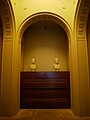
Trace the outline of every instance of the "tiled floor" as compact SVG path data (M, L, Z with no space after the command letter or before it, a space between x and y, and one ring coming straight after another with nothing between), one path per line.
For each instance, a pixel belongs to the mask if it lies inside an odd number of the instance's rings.
M90 120L90 118L85 119L77 117L74 115L73 114L70 109L27 109L29 110L24 109L22 110L20 110L19 113L15 116L11 118L0 118L0 120Z

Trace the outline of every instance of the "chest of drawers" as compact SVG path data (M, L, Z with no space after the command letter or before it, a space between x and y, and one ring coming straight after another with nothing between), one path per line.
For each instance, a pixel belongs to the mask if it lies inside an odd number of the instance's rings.
M34 109L43 108L70 108L70 75L69 71L62 71L58 72L21 72L20 90L20 107L21 109L25 109L36 108Z

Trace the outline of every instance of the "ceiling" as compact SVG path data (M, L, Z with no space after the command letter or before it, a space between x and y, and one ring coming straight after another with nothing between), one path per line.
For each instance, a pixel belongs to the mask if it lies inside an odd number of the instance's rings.
M72 28L74 19L77 4L78 2L78 0L10 0L11 2L15 17L17 29L19 25L28 17L33 14L40 12L51 12L56 14L60 16L66 20Z

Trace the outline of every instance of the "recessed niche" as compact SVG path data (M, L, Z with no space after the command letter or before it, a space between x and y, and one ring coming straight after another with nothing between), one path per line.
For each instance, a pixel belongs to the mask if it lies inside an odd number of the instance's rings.
M67 70L69 69L68 60L68 40L67 36L65 32L57 23L47 20L40 20L30 25L26 30L23 35L22 46L22 70L27 71L31 70L30 69L29 66L31 62L31 59L34 57L36 60L37 67L37 71L52 71L53 69L54 58L57 57L59 58L60 68L61 71Z

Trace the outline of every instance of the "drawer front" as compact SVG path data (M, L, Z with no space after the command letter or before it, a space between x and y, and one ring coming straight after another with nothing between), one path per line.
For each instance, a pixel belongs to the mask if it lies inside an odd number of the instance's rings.
M48 79L50 80L46 79L25 79L22 81L21 88L24 89L30 89L34 88L32 89L40 88L38 89L42 88L40 89L46 88L51 89L54 88L52 89L57 88L55 89L64 88L68 88L69 86L69 80L67 79Z
M24 98L21 103L21 109L28 108L36 108L34 109L43 108L70 108L70 102L69 98Z
M21 93L21 99L20 106L21 104L21 109L28 108L70 108L70 95L68 91L66 90L23 90Z
M48 98L52 97L56 98L54 97L58 98L62 98L62 97L66 98L70 97L69 91L67 90L22 90L21 95L21 99L23 99L25 97L29 98L27 97L34 98L45 98L50 97Z
M36 108L34 109L41 108L70 108L70 74L68 70L68 72L66 71L61 71L59 72L21 72L21 76L20 89L20 107L21 109L25 109Z

